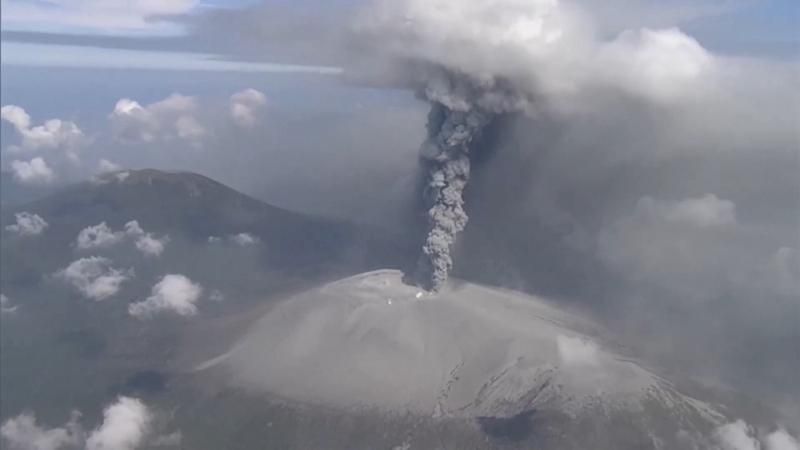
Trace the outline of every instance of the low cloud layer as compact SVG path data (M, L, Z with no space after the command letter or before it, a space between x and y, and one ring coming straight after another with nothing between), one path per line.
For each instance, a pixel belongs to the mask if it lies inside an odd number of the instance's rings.
M29 161L21 160L13 160L10 164L12 173L14 177L19 183L29 185L36 185L49 184L56 180L56 175L54 171L42 157L35 157Z
M49 224L39 215L27 212L15 213L15 223L4 227L8 231L23 236L36 236L41 234L48 228Z
M15 105L7 105L0 108L2 120L11 124L21 139L20 144L9 146L7 150L13 153L33 152L41 150L60 150L64 152L72 159L77 159L77 150L86 143L86 137L81 129L74 122L57 119L49 119L42 124L34 126L31 117L22 107Z
M109 248L128 240L132 241L137 249L146 256L155 257L159 257L163 252L167 244L170 240L168 236L156 237L153 233L145 232L136 220L125 223L124 230L113 231L104 221L97 225L87 227L78 234L75 245L79 250L89 250Z
M211 236L207 239L210 244L216 244L225 241L241 247L247 247L256 245L260 244L261 240L259 237L252 234L243 232L244 233L233 234L225 237Z
M24 413L8 420L0 428L0 435L5 443L13 450L55 450L78 447L83 439L83 432L79 423L80 413L74 413L68 422L60 427L48 429L38 424L35 415L28 413Z
M134 277L133 269L124 270L113 267L113 262L108 258L93 256L74 261L67 267L57 272L56 276L74 287L86 298L97 301L102 301L114 296L120 291L122 284Z
M130 315L142 319L150 318L163 313L171 313L180 316L192 316L198 313L196 304L200 299L203 290L201 286L193 282L186 276L174 274L164 276L152 289L151 296L144 301L133 303L128 307Z
M82 230L78 235L76 241L76 245L78 249L85 250L99 248L105 248L110 247L122 241L125 237L125 232L113 232L104 221L97 225L88 227Z
M158 435L154 433L155 415L142 401L136 398L121 396L113 403L107 406L103 412L102 422L92 431L86 431L81 423L81 413L77 411L73 412L69 421L60 427L48 428L38 423L35 415L31 413L24 413L5 421L0 429L0 435L4 444L8 445L11 450L64 450L81 448L87 450L136 450L148 445L172 447L181 445L181 432L176 432L166 435Z
M157 238L151 233L146 233L137 238L135 244L136 248L146 256L156 257L160 257L169 241L168 237Z
M178 139L197 143L208 132L199 122L197 116L199 106L195 98L178 94L174 94L164 99L144 106L133 100L125 98L118 101L113 111L109 117L114 135L119 141L130 143L142 142L149 143L159 140L173 140Z
M86 442L86 450L133 450L139 448L148 433L152 418L148 408L138 399L126 397L120 397L116 402L105 409L102 424L90 434Z
M778 429L769 433L760 433L754 428L742 420L737 421L721 426L714 433L713 439L714 450L800 450L800 443L784 429Z
M266 104L266 96L258 90L250 88L234 94L230 97L230 114L235 123L241 127L248 128L255 126L258 120L258 116L261 112Z

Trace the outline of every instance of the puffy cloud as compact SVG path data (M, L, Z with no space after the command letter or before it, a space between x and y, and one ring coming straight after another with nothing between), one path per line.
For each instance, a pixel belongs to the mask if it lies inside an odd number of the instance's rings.
M163 312L171 312L181 316L191 316L197 314L197 308L196 304L202 293L202 287L194 283L188 278L182 275L169 274L164 276L152 289L151 295L146 300L129 305L129 313L138 318L149 318Z
M123 242L125 239L130 238L134 239L134 245L141 252L147 256L160 256L169 240L169 236L164 236L160 238L155 237L152 233L148 233L144 231L138 222L134 220L126 223L123 231L114 231L104 222L94 226L90 226L81 231L78 236L76 242L77 248L84 250L100 248L107 248Z
M800 444L797 439L796 439L783 429L779 429L767 435L764 439L765 450L800 450Z
M173 94L163 100L144 106L133 100L125 98L119 100L110 116L113 133L118 140L125 142L141 142L148 143L160 140L182 139L196 143L206 134L206 130L199 122L196 116L199 107L195 98L177 94Z
M20 235L21 236L34 236L42 234L47 229L49 225L41 216L27 212L21 212L15 214L16 223L5 227L6 230Z
M74 122L57 119L46 120L42 125L32 126L31 116L22 108L15 105L5 105L0 110L0 114L3 120L11 123L22 139L20 145L10 147L8 151L29 151L63 149L72 160L77 159L77 149L87 141L85 135Z
M82 441L82 431L78 423L80 413L73 413L70 421L61 427L49 429L42 428L37 422L36 418L33 414L25 413L9 419L0 428L0 435L12 450L55 450L78 447Z
M260 111L266 104L266 97L261 91L250 88L233 94L230 99L230 114L235 123L240 126L247 128L255 125Z
M137 448L144 442L153 418L148 408L138 399L126 397L120 397L117 402L107 407L103 414L103 423L89 435L86 444L86 450L132 450Z
M556 0L495 0L490 2L471 0L378 0L362 12L354 27L355 39L368 56L360 59L354 68L384 81L424 89L436 80L430 68L442 68L448 72L469 78L481 91L497 94L515 91L513 108L507 102L500 110L539 110L541 101L557 103L573 99L575 95L599 86L622 90L656 101L670 100L690 91L714 71L715 59L694 39L675 28L625 30L609 41L594 32L596 28L591 16L574 5L566 5ZM495 94L482 97L478 104L486 107L498 100ZM458 102L448 105L457 109Z
M675 28L661 30L642 29L635 31L625 31L614 41L602 47L597 65L610 83L656 100L666 100L678 96L682 90L713 70L713 57L694 39Z
M80 423L81 414L77 411L73 412L68 423L60 427L47 429L37 424L34 414L25 413L7 420L0 429L0 436L11 450L54 450L82 448L89 450L134 450L149 443L155 446L172 446L179 445L182 437L179 431L166 435L153 437L151 432L156 418L148 407L139 399L122 396L104 409L102 423L90 433L86 433Z
M721 450L760 450L761 446L759 442L754 436L755 430L743 421L739 420L722 426L715 431L715 441L721 446Z
M125 232L113 232L104 221L97 225L88 227L79 232L76 241L76 247L83 250L99 248L107 248L117 244L125 238Z
M94 257L82 258L73 262L65 268L57 272L56 276L72 285L87 298L98 301L104 300L117 294L123 283L131 279L134 274L132 269L122 270L112 267L112 261L106 258L93 256Z
M184 115L178 118L175 123L175 129L179 138L187 140L196 140L203 137L206 133L206 131L202 125L193 117Z
M97 169L99 173L117 172L117 171L121 170L121 166L107 159L101 159L98 163Z
M0 108L0 117L14 126L17 131L22 130L28 130L31 125L31 118L23 108L15 105L7 105Z
M145 234L144 230L141 227L138 221L134 220L126 223L124 226L125 233L131 236L140 236Z
M737 421L720 426L714 431L712 439L716 445L714 450L796 450L800 449L797 439L791 435L786 430L779 428L771 433L760 436L754 428L742 420Z
M242 247L256 245L260 242L260 238L251 234L247 233L240 233L235 235L230 236L230 240L237 245L242 246Z
M156 238L150 233L146 233L138 238L135 243L137 249L147 256L159 257L163 252L166 245L169 241L169 237Z
M4 294L0 294L0 313L5 314L12 314L18 310L18 306L12 305L11 300Z
M46 162L42 157L35 157L29 161L19 160L15 160L11 162L11 168L14 178L21 183L26 184L47 184L51 183L55 180L56 176L54 171Z

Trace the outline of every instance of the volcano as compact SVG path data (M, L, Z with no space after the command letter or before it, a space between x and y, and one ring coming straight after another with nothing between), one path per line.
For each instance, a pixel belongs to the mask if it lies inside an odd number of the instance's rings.
M224 355L196 367L198 372L225 370L227 382L248 391L262 392L291 402L357 414L370 411L379 416L418 417L426 423L456 422L482 435L469 442L485 442L475 448L494 448L499 441L511 446L561 449L696 448L714 428L728 420L717 407L681 393L674 385L615 349L615 345L605 341L597 326L579 315L560 309L543 299L453 279L435 295L403 283L401 271L382 270L349 277L293 296L270 310Z

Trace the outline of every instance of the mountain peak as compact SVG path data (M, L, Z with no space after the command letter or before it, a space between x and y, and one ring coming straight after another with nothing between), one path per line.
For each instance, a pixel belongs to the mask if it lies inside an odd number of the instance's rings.
M93 178L91 182L95 185L105 185L112 184L126 186L157 186L161 185L181 188L181 190L188 192L193 196L201 195L205 191L211 189L228 189L227 187L205 176L191 172L176 172L164 171L153 169L143 169L133 170L129 169L104 173Z

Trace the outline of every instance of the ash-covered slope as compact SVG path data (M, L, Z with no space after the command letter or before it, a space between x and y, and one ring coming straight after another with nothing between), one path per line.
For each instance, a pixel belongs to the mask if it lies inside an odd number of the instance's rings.
M528 437L553 443L540 448L582 448L594 442L597 448L688 448L725 419L714 407L679 393L670 383L605 347L593 334L591 323L534 297L453 280L437 294L427 294L403 283L400 271L377 271L349 278L297 295L275 307L226 355L198 368L204 371L221 364L230 372L230 383L292 400L350 411L372 410L387 414L407 414L437 420L469 421L477 419L490 435L493 421L525 421L547 417L559 423L555 428L537 430ZM595 432L611 426L615 431L604 436L607 446L598 444ZM630 446L635 441L645 446Z
M383 265L396 254L379 234L350 224L297 213L272 206L243 194L204 176L192 173L176 173L145 169L108 173L89 181L73 185L38 201L2 209L2 220L4 276L3 284L11 289L24 288L67 264L78 256L88 256L92 252L77 252L74 243L80 230L104 222L113 230L121 230L128 221L137 221L146 231L170 238L165 255L155 263L172 268L209 266L210 275L229 274L241 284L241 269L258 266L258 271L296 275L300 273L312 274L332 270L339 274L359 272L370 266ZM40 215L49 225L45 232L34 239L18 239L5 227L14 223L14 214L23 211ZM228 245L229 260L243 255L247 259L236 270L219 260L223 245L209 245L209 238L224 240L245 232L261 244L249 249Z
M393 253L380 237L354 225L291 212L265 204L203 176L190 173L171 173L153 170L132 170L106 174L96 179L65 188L39 201L2 209L0 225L0 290L15 308L15 314L4 314L0 334L0 388L4 394L0 408L0 421L26 410L54 411L54 416L67 415L72 409L101 410L110 394L143 371L167 376L175 360L198 349L217 351L227 348L226 334L215 334L215 325L245 311L268 304L291 291L317 285L321 280L337 278L387 264ZM203 288L194 317L184 317L169 311L150 320L140 320L130 314L130 304L150 298L154 286L167 274L180 274ZM101 275L84 271L68 279L60 273L78 261L98 258L109 261L109 273L122 280L110 295L99 300L80 288ZM164 244L159 254L146 254L138 248L137 238L125 233L125 224L136 220L141 228ZM15 233L16 214L26 212L40 216L48 225L37 235ZM109 239L106 244L81 247L77 242L81 231L105 222ZM197 343L183 349L184 333L191 333ZM245 232L251 241L240 243L234 238Z

